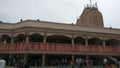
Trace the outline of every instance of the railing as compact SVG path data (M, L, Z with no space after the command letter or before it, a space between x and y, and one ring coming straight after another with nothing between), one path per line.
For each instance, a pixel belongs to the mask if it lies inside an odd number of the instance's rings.
M0 49L1 53L3 51L26 51L27 50L32 51L30 50L34 51L32 50L37 51L50 51L48 52L52 51L65 52L74 52L89 53L100 53L98 54L109 53L120 54L120 46L108 46L104 47L101 45L102 46L98 45L87 45L89 46L81 45L76 45L66 44L52 43L39 43L31 42L27 44L23 43L16 43L12 45L8 44L0 44Z

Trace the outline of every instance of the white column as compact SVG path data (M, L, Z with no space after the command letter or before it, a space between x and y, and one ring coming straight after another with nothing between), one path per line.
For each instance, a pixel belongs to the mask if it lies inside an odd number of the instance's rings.
M73 47L74 45L74 35L72 35L72 40L71 40Z
M46 39L47 35L48 34L44 33L44 38L43 43L46 43Z
M43 54L42 57L42 66L45 66L45 54Z
M11 39L11 45L13 45L14 41L14 36L12 36Z
M29 41L29 33L27 32L25 33L26 37L25 48L25 49L29 49L28 45Z
M9 54L9 61L8 65L10 66L12 62L12 56L13 55Z
M24 54L24 64L27 63L27 54Z
M103 38L103 40L102 44L104 48L104 54L106 58L106 47L105 38Z
M73 54L72 57L73 63L75 58Z
M87 52L86 57L87 60L88 58L88 37L86 35L85 40L85 44Z

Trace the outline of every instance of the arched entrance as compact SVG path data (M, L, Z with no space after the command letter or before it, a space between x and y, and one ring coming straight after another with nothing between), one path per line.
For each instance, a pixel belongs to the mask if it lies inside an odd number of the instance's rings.
M85 39L79 36L74 39L74 44L80 44L85 45Z
M26 36L23 34L18 34L14 39L14 41L15 43L24 42L26 41Z
M105 41L106 45L108 46L112 45L110 46L118 46L119 45L120 47L120 40L114 39L109 39Z
M31 42L43 42L43 36L42 35L38 33L33 33L35 34L30 35L29 40Z
M89 39L88 40L88 45L102 45L102 40L98 38L94 37Z
M2 35L1 36L1 42L4 43L11 43L11 37L8 35L4 34Z
M52 36L47 36L46 41L47 39L47 43L60 43L71 44L71 39L69 37L62 35L50 35Z

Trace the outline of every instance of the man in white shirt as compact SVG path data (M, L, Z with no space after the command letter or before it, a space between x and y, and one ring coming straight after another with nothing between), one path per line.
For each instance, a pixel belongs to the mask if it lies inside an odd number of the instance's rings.
M0 68L5 68L6 66L6 61L0 58Z

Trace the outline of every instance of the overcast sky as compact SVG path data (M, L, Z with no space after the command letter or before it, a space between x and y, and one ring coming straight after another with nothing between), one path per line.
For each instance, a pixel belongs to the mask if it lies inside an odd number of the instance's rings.
M89 3L89 0L0 0L0 20L2 20L4 22L15 23L19 21L21 19L25 20L28 19L34 20L39 19L43 21L59 22L62 23L74 23L75 25L77 17L79 17L81 14L84 8L84 4L85 5ZM98 6L98 7L100 11L103 15L104 23L105 27L110 27L110 26L114 28L120 28L120 0L93 0L93 2L91 3L93 3L97 2Z

